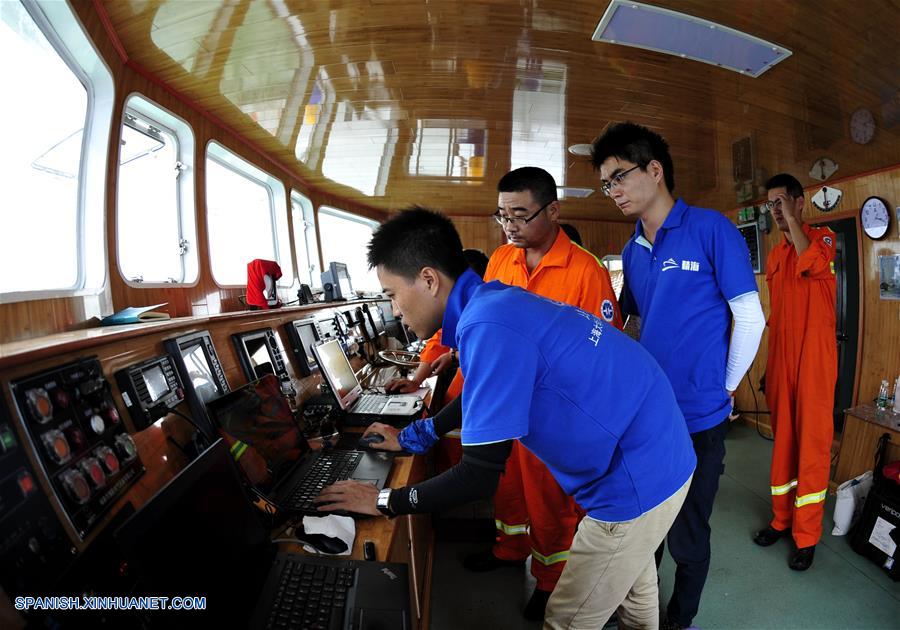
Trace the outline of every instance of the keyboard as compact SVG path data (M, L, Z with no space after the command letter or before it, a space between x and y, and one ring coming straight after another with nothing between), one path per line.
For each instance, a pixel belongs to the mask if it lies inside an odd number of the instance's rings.
M389 396L371 395L363 395L358 402L352 409L353 413L360 414L375 414L380 413L387 403L389 399Z
M315 507L312 501L320 492L323 488L341 480L348 479L364 454L359 451L331 451L327 453L322 453L307 473L297 484L285 502L289 509L297 511L315 512Z
M304 559L291 556L287 558L277 582L275 598L264 628L275 630L291 628L307 630L337 630L342 627L346 604L347 592L354 584L356 570L350 566L342 567L315 564Z

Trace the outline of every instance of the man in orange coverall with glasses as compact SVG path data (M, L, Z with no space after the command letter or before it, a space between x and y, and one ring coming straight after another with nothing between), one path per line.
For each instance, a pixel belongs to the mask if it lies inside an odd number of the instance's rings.
M789 561L790 569L804 571L812 565L816 545L821 536L824 504L828 486L833 428L832 412L837 371L836 317L835 309L836 283L834 270L835 236L829 228L812 228L801 221L804 199L801 184L790 174L778 174L767 182L768 206L785 239L769 253L766 264L766 277L771 299L766 376L766 399L771 413L774 441L771 475L771 491L774 516L769 526L755 534L754 543L768 547L782 537L792 535L796 547Z

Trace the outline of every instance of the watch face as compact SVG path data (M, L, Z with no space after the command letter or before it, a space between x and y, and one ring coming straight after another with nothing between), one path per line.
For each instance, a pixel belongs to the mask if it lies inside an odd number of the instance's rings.
M871 197L864 202L860 212L860 217L863 228L867 236L873 239L877 239L882 237L887 233L890 221L890 213L886 203L878 197Z
M872 140L875 130L875 122L873 114L870 110L863 108L858 108L852 115L850 121L850 127L851 139L858 144L866 144Z

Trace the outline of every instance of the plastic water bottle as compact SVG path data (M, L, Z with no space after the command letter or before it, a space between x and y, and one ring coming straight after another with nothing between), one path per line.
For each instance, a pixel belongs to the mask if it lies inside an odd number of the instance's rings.
M876 404L877 409L881 410L885 410L888 408L889 394L889 387L888 382L885 378L881 384L877 399Z
M900 377L899 375L895 382L894 390L893 403L893 410L895 414L900 414Z

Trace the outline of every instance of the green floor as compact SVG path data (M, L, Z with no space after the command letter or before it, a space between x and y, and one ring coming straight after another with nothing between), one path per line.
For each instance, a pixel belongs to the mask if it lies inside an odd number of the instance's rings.
M834 497L829 497L826 508L825 534L818 547L813 567L806 573L793 572L786 567L791 545L786 540L764 550L751 542L752 533L769 520L768 472L772 443L759 438L753 428L734 424L729 434L725 474L722 478L712 519L712 566L695 624L704 629L729 628L891 629L900 630L900 583L893 583L878 567L852 551L845 538L830 536ZM540 628L540 623L526 623L519 614L534 584L525 569L505 568L489 574L470 574L458 562L465 553L481 547L477 544L438 542L435 560L432 599L432 630L458 630ZM674 566L668 554L661 568L660 597L667 598L673 584Z

